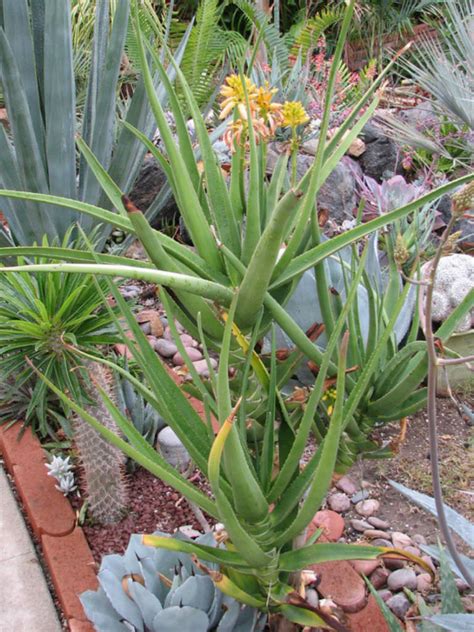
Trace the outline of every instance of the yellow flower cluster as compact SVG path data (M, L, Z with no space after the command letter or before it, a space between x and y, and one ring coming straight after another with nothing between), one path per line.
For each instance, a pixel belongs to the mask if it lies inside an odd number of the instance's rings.
M266 141L275 134L277 127L282 126L295 127L307 122L309 119L301 102L287 102L283 104L271 101L278 90L269 87L268 81L264 86L258 88L249 77L231 74L227 78L219 94L225 98L221 103L220 119L224 119L237 109L239 117L230 123L224 135L224 140L230 149L234 152L236 144L241 146L245 144L248 133L249 113L257 142Z

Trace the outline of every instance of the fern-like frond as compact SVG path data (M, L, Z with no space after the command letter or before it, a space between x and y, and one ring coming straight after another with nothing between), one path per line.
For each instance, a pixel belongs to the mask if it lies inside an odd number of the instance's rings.
M337 23L341 18L343 13L341 7L334 7L321 10L317 15L309 19L304 20L294 25L287 35L287 41L291 48L292 54L296 54L301 53L303 59L315 48L320 37L327 29Z

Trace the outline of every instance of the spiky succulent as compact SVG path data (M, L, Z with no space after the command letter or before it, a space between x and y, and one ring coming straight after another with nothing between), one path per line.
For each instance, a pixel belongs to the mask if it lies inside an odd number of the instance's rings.
M132 535L124 555L107 555L102 560L98 578L100 586L98 590L84 592L80 598L86 614L98 632L115 631L158 632L257 632L263 630L266 620L266 616L254 608L248 607L225 595L215 586L211 578L193 563L189 555L143 545L140 535ZM217 547L213 534L209 533L197 538L198 543ZM173 537L183 540L190 540L185 535L178 534ZM217 570L213 564L208 567Z
M125 456L120 450L108 442L80 416L76 416L74 423L74 440L78 450L84 473L84 480L88 505L88 510L91 517L102 524L107 524L119 521L124 515L127 505L127 492L126 483L124 478ZM112 380L109 372L101 364L93 362L86 362L88 381L84 386L91 402L84 405L84 409L87 413L96 417L102 425L110 430L115 434L120 434L115 422L103 401L100 394L100 389L113 396L111 384Z

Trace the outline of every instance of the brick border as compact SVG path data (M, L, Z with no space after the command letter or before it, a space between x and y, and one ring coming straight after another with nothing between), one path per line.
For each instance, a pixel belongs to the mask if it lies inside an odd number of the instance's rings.
M46 456L41 444L30 429L26 429L22 437L18 441L18 423L8 428L0 427L0 452L4 458L7 469L13 477L32 528L42 546L45 561L66 619L71 632L94 632L94 628L87 619L78 596L86 590L95 590L98 585L95 563L83 530L76 523L76 517L68 500L56 490L54 478L48 476L45 468ZM364 582L348 561L322 563L313 567L322 577L327 588L327 596L333 597L336 602L340 601L353 632L389 632L389 628L374 600L367 597ZM315 516L313 531L316 526L322 526L326 534L321 539L336 541L340 535L340 516L326 509ZM203 414L202 405L196 407L197 401L190 398L198 413ZM334 586L338 589L333 596Z
M79 594L88 589L96 589L98 585L94 560L87 541L81 528L76 525L76 517L68 500L56 490L54 478L48 476L45 466L46 455L39 441L28 427L19 441L18 437L20 425L17 423L8 428L0 427L0 452L3 456L7 470L13 478L33 532L42 546L45 564L48 568L57 596L71 632L94 632L94 628L88 621L79 599Z

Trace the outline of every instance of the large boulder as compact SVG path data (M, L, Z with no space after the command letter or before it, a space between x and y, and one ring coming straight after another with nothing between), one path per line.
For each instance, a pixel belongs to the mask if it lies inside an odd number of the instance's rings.
M365 150L358 159L360 165L364 174L380 182L384 179L402 171L401 166L401 153L399 148L393 140L386 136L380 128L371 123L367 123L364 127L360 135L366 146Z
M145 212L152 204L157 196L167 184L166 178L153 156L147 155L144 160L142 167L129 196L132 201L141 211ZM156 227L162 227L171 224L177 224L179 217L179 209L171 193L170 193L159 213L152 220L152 225Z

